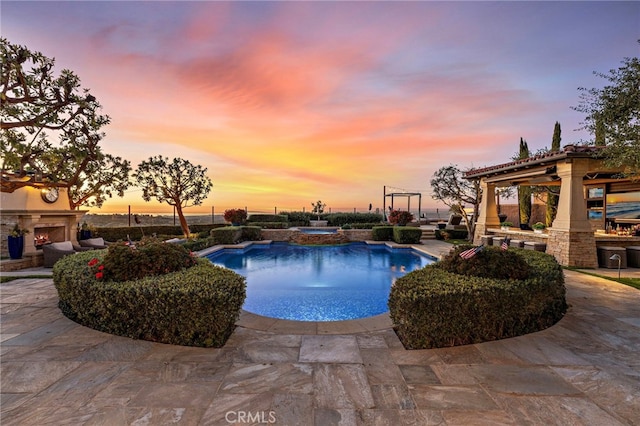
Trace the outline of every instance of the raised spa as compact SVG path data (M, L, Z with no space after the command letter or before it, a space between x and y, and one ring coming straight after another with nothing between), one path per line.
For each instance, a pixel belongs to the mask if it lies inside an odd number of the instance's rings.
M383 244L375 245L357 243L335 246L301 246L284 243L273 243L268 245L253 245L244 249L225 249L206 256L215 264L229 268L247 278L247 297L243 307L246 311L265 316L284 319L304 321L333 321L363 318L388 312L387 302L392 283L398 278L413 270L426 266L436 260L411 249L390 248Z

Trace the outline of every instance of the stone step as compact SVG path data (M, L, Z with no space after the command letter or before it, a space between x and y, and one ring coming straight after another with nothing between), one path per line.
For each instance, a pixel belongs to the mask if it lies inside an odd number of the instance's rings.
M423 229L421 239L436 239L435 236L435 230L433 229Z

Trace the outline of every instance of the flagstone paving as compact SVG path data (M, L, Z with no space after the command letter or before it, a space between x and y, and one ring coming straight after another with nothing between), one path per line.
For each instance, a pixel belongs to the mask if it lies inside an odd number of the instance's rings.
M390 327L388 316L360 322L324 324L271 320L244 313L236 330L223 348L213 349L173 346L113 336L83 327L65 318L57 307L57 297L51 278L25 278L1 284L1 425L85 424L90 425L220 425L239 424L316 425L629 425L640 424L640 291L602 279L567 270L569 312L557 325L540 332L511 339L459 347L425 350L405 350Z

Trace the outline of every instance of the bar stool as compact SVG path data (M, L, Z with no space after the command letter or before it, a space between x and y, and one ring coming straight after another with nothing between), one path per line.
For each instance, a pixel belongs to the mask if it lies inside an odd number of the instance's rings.
M640 268L640 246L628 246L627 248L626 246L627 260L627 265L630 267Z
M547 251L546 250L546 243L533 241L533 242L529 241L525 241L527 242L524 242L524 249L527 250L533 250L543 252Z
M509 245L511 247L519 248L523 248L524 246L525 241L524 240L520 240L514 239L515 240L510 240Z
M600 267L611 269L623 268L627 268L627 252L624 247L608 246L602 246L597 248L598 262ZM615 255L619 255L620 259L619 264L617 259L610 259Z

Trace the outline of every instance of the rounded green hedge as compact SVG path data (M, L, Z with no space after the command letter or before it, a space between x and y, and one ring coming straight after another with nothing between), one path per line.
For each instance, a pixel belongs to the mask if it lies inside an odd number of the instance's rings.
M145 340L187 346L222 347L233 331L246 296L246 282L245 278L228 269L213 265L206 259L198 259L196 266L162 275L150 276L138 280L118 282L98 280L88 264L94 257L101 261L106 254L106 249L78 253L72 256L66 256L55 264L53 270L53 280L59 296L59 306L64 315L76 322L88 327L112 334Z
M531 269L527 279L494 279L458 274L446 271L439 262L410 273L398 279L392 287L388 304L395 331L406 348L411 349L435 348L484 342L527 334L547 328L561 319L567 311L563 270L553 257L542 252L510 249L524 259ZM460 248L451 255L457 256Z

